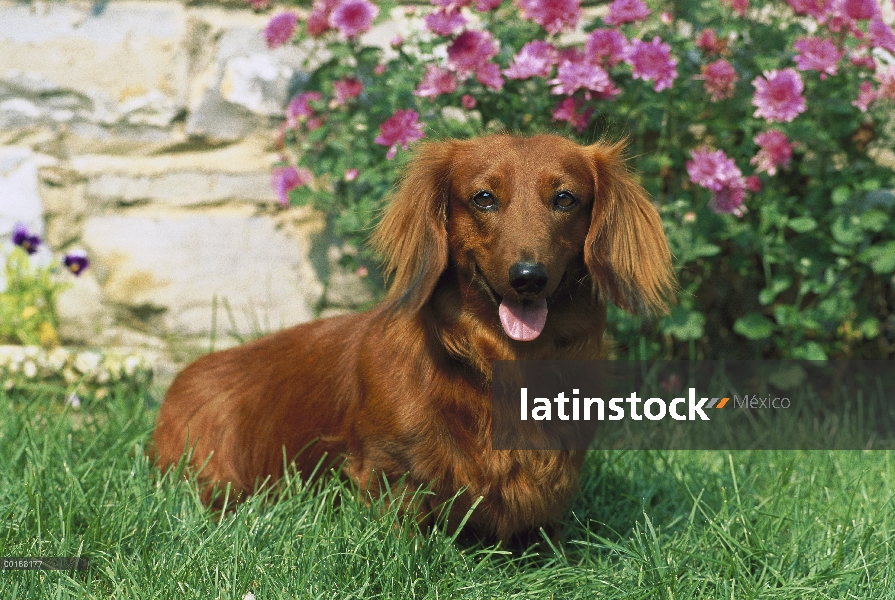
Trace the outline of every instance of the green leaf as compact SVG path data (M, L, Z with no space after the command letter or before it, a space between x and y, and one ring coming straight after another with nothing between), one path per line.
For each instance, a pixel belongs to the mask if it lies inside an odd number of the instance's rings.
M837 205L841 205L845 203L850 199L852 194L851 189L845 186L837 186L833 191L831 197L833 204Z
M700 338L703 334L706 320L704 315L696 311L691 311L680 306L675 306L667 317L663 320L662 329L665 333L669 334L679 340L684 341L694 340Z
M791 354L793 359L806 360L827 360L827 354L817 342L810 341L793 349Z
M870 265L874 272L878 274L886 274L895 272L895 241L891 241L875 245L862 252L859 258Z
M763 305L769 305L780 293L789 288L792 283L792 279L785 275L781 275L774 278L769 286L761 291L759 295L759 302Z
M805 233L816 229L817 223L813 218L804 216L802 217L798 217L791 219L787 222L787 226L798 233Z
M772 335L774 326L772 322L762 315L755 312L751 312L737 320L734 325L734 331L739 334L751 340L756 340L768 338Z
M878 320L872 317L862 320L858 327L858 330L865 339L874 339L879 335L880 329L880 324Z
M865 212L859 218L860 224L863 229L875 232L883 231L890 219L890 217L885 211L873 209Z
M831 233L834 239L841 244L848 246L854 245L860 243L864 238L864 232L859 226L859 221L857 217L841 215L834 222L831 227Z

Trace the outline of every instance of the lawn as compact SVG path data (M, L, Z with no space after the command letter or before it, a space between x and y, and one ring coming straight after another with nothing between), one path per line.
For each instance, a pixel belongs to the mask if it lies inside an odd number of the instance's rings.
M256 497L233 512L215 515L200 504L193 484L157 472L143 455L158 405L146 395L132 394L84 404L79 410L64 407L63 396L47 388L0 395L0 556L90 556L90 571L0 571L0 595L4 598L243 598L250 590L256 598L706 598L892 598L895 594L895 453L881 451L593 452L585 466L581 490L566 521L562 553L545 544L514 553L433 532L417 536L395 513L357 501L355 492L334 480L310 487L291 477L277 503Z

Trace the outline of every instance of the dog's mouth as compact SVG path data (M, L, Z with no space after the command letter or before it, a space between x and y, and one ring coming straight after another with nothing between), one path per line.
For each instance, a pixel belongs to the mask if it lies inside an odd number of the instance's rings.
M477 264L476 269L491 296L498 306L498 313L501 324L506 335L514 340L526 342L535 340L542 332L546 324L548 308L546 299L513 299L500 295L490 284Z

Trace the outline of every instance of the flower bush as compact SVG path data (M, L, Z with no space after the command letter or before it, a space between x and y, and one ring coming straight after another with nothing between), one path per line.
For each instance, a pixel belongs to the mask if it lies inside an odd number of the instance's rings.
M676 260L682 291L678 306L653 329L612 306L610 330L620 354L641 357L691 357L878 358L895 356L895 197L884 190L894 188L895 35L878 0L791 0L750 4L747 0L676 2L622 0L583 9L580 0L433 0L432 5L399 6L362 0L319 0L273 16L266 38L271 46L297 40L309 46L308 78L288 106L280 137L284 156L272 176L282 204L312 204L332 215L335 232L361 244L413 143L424 137L468 136L498 130L521 132L559 131L586 143L604 137L630 139L630 164L660 209ZM364 34L386 18L409 21L387 47L368 44Z
M9 239L14 246L6 256L5 269L5 289L0 289L0 344L21 344L51 347L60 344L57 332L56 301L58 295L70 284L53 276L57 265L40 267L33 264L31 258L38 250L43 241L22 224L16 224ZM71 251L60 259L61 266L76 277L89 267L89 260L83 251Z
M140 355L111 352L76 351L60 347L46 349L35 346L0 346L0 380L5 391L42 387L60 388L64 390L67 398L66 402L75 408L79 407L82 398L103 399L116 392L133 392L144 390L152 378L152 370L148 360Z

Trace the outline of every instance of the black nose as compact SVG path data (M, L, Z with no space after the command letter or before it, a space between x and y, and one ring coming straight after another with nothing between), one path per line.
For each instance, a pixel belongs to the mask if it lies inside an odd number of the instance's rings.
M517 262L510 267L509 272L509 281L514 290L520 294L525 295L535 295L539 293L546 287L548 280L548 276L546 268L541 262Z

